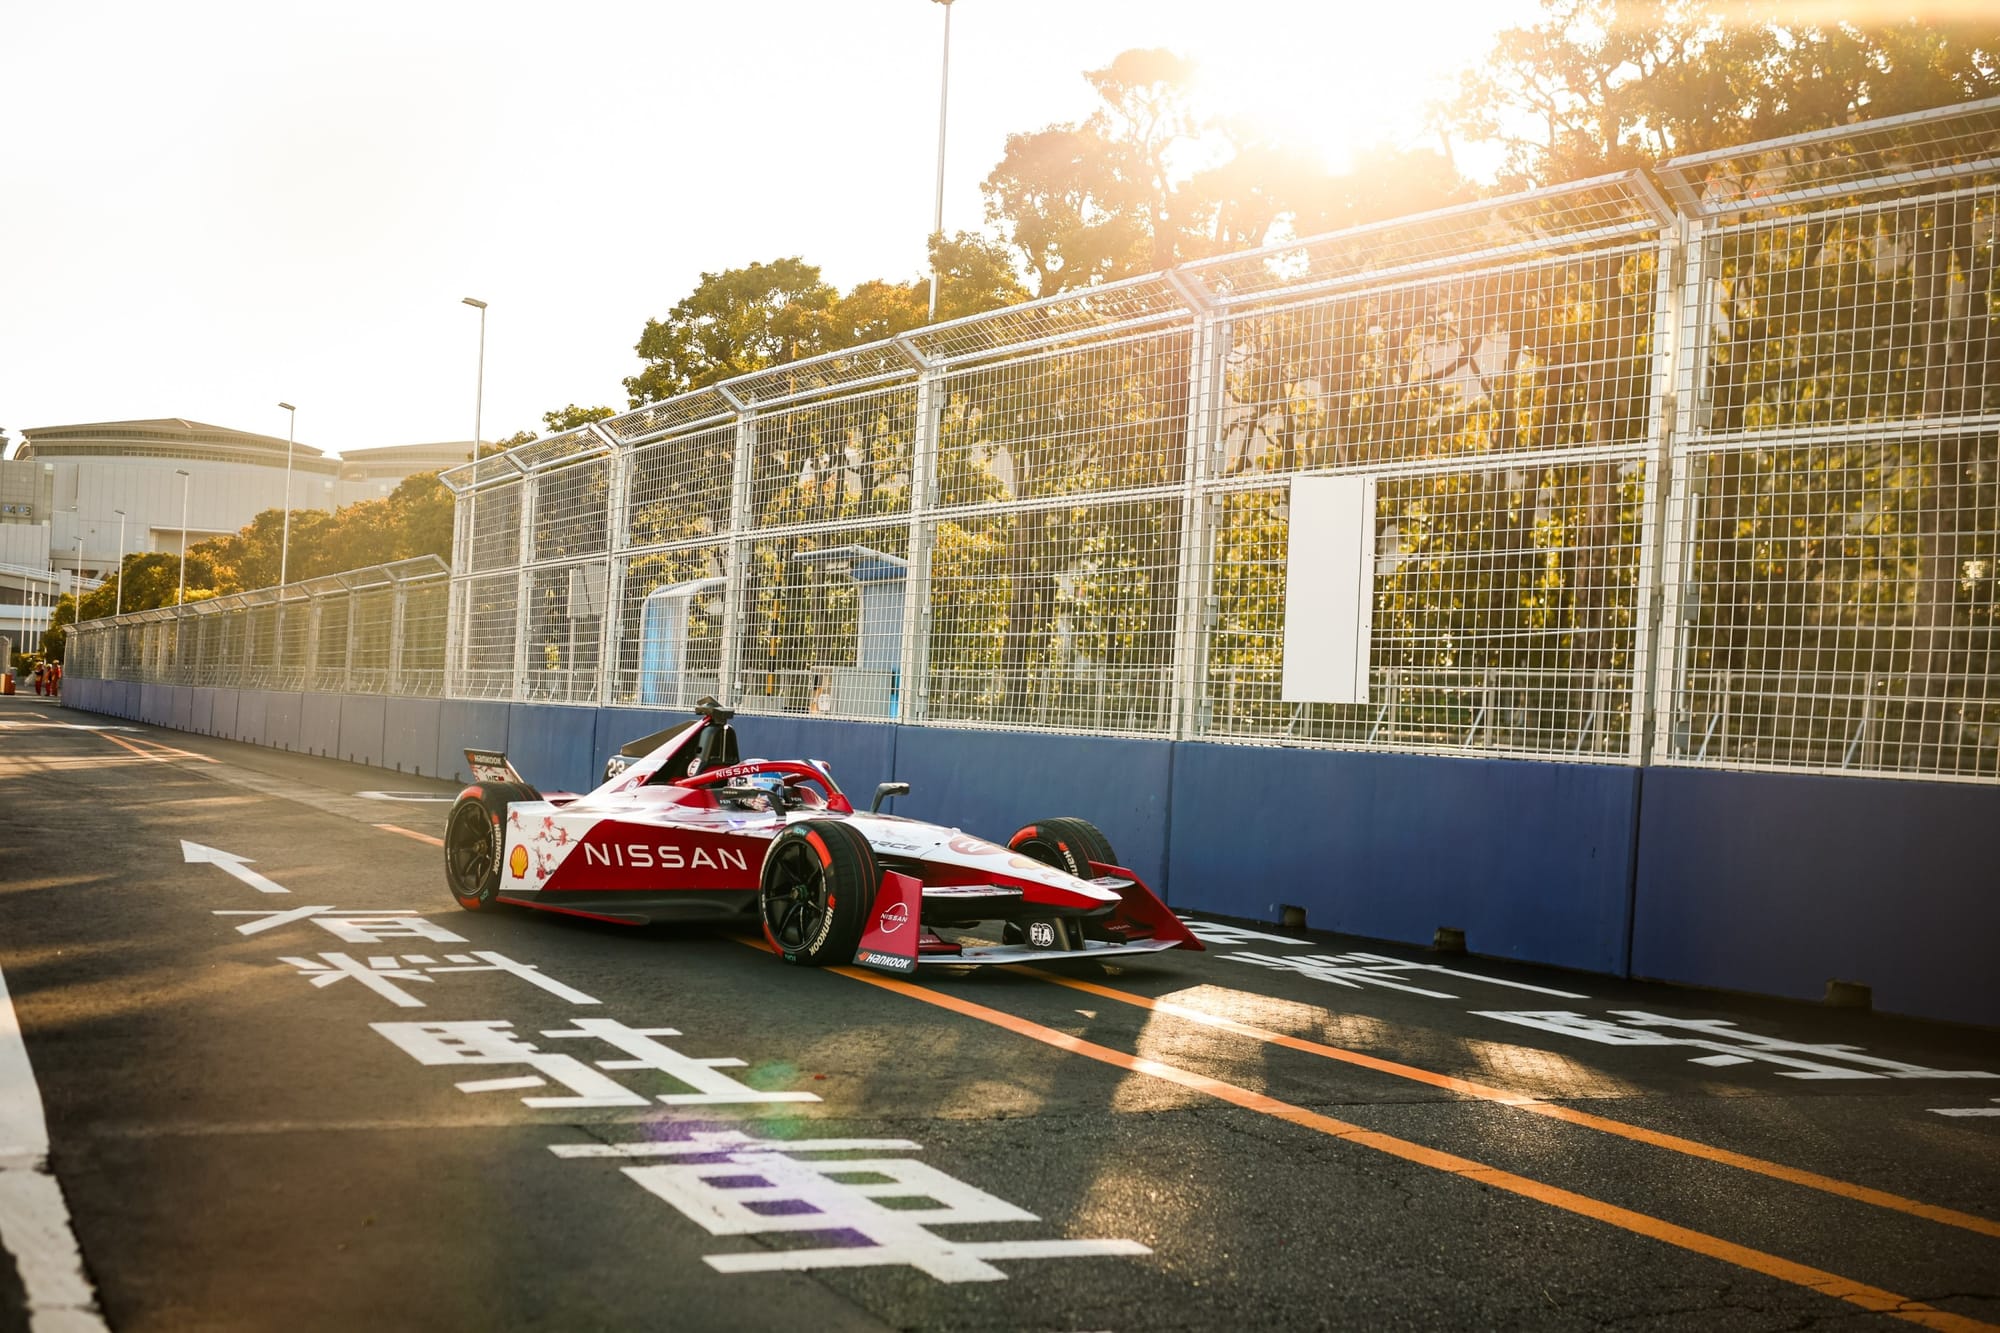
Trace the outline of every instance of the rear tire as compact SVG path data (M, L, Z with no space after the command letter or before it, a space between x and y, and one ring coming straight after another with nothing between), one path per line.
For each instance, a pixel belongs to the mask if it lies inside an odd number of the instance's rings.
M774 839L764 860L758 901L767 937L786 962L809 967L852 963L881 877L866 837L845 821L812 819L793 822Z
M1082 819L1065 817L1038 821L1023 828L1010 838L1009 849L1087 881L1095 876L1089 863L1117 864L1116 855L1104 834L1094 825Z
M497 901L504 844L504 822L509 802L541 800L539 792L526 784L496 783L467 789L455 803L448 818L444 843L447 882L458 904L467 911L487 910Z

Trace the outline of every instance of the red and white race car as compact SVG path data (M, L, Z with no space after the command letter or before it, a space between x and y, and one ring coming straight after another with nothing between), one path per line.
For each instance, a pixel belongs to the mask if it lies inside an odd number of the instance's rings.
M908 784L882 783L867 813L857 812L822 762L739 758L731 711L705 699L694 722L632 742L608 766L606 782L588 794L541 793L525 783L501 754L467 751L476 780L454 803L444 836L447 879L460 906L473 911L504 903L622 923L758 917L773 948L792 964L856 964L904 974L923 964L969 965L1136 954L1204 946L1138 877L1121 866L1101 831L1079 818L1053 818L1024 826L1003 846L945 827L879 813L883 799L907 793Z

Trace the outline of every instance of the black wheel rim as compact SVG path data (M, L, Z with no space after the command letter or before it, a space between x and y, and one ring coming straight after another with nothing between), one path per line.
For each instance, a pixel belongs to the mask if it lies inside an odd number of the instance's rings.
M1053 841L1037 836L1024 841L1011 850L1066 873L1074 873L1069 859Z
M780 946L787 949L802 949L816 934L825 915L826 887L824 868L803 838L785 844L775 850L768 870L765 903L766 921Z
M478 897L495 866L489 818L482 807L471 805L461 809L452 821L447 848L448 863L455 889L464 897Z

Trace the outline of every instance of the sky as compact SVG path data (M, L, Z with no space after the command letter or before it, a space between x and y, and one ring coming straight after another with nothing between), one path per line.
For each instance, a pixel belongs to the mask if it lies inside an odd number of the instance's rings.
M569 404L627 407L621 380L641 368L632 345L707 273L797 253L843 290L865 279L921 277L934 200L943 7L926 0L776 0L733 4L575 0L565 5L419 0L0 3L0 423L16 443L25 427L172 416L281 436L293 402L299 441L330 452L472 437L478 392L480 316L461 297L488 301L481 435L500 439ZM1198 60L1209 105L1277 124L1339 168L1352 149L1423 142L1423 109L1510 24L1531 19L1534 0L1405 0L1395 5L1286 0L956 0L953 10L944 228L982 227L981 182L1001 156L1006 135L1088 115L1096 98L1081 75L1131 47L1163 47Z

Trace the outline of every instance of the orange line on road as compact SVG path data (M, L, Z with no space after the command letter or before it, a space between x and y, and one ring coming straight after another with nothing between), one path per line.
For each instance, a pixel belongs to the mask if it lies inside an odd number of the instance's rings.
M1018 966L1010 969L1055 984L1103 998L1203 1024L1239 1035L1640 1142L2000 1239L2000 1222L1943 1207L1604 1117L1521 1093L1501 1089L1246 1024L1170 1001L1158 1000L1082 980L1063 977L1034 968Z
M378 823L373 826L381 830L392 832L421 842L440 847L444 845L442 839L395 825L386 823Z
M1522 1197L1814 1291L1872 1311L1951 1333L2000 1333L2000 1326L1944 1311L1881 1289L1656 1218L1299 1107L1227 1082L1091 1042L1008 1013L894 978L850 967L832 967L829 971L993 1025L1052 1047L1193 1090L1234 1105ZM765 941L737 935L737 941L768 952Z

